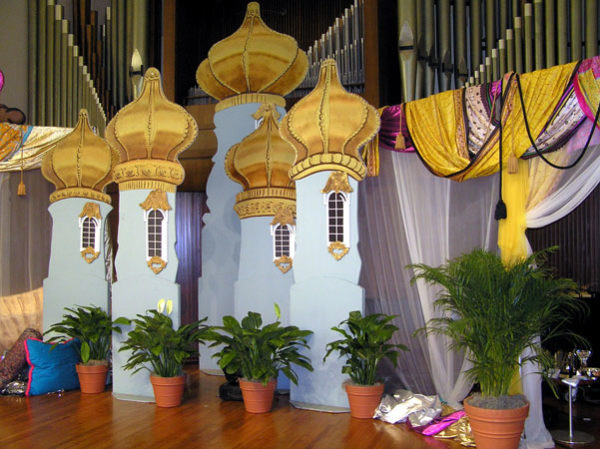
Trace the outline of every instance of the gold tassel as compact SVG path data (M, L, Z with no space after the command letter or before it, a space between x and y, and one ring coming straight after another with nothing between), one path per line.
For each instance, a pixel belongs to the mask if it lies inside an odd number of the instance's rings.
M24 158L23 141L22 143L23 136L23 132L21 132L21 140L20 144L21 148L21 167L20 178L20 182L18 186L17 195L20 196L26 196L26 187L23 180L24 164Z
M26 187L22 179L21 179L20 183L19 183L17 192L18 196L26 196Z
M518 160L515 154L511 151L508 158L507 165L507 170L509 174L517 174L518 172Z

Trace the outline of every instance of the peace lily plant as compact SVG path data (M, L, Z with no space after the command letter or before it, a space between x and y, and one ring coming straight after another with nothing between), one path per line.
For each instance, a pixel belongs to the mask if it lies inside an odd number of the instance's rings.
M108 312L97 306L76 306L72 308L65 308L65 313L62 321L51 325L44 335L55 334L46 341L52 343L62 343L72 339L77 339L81 345L75 346L79 352L82 365L90 365L107 364L110 352L112 332L121 332L120 327L114 325Z
M121 329L112 322L108 312L97 306L76 306L72 308L64 308L68 313L63 314L63 320L50 326L44 335L55 334L47 342L58 344L75 338L80 343L74 346L79 353L81 362L76 367L82 393L99 393L104 391L108 369L112 332L121 333Z
M210 328L202 324L207 318L202 319L179 327L178 329L174 329L171 317L173 306L172 300L159 299L156 310L150 309L145 315L137 314L137 318L131 319L121 317L114 321L119 324L136 326L128 334L119 351L132 351L123 369L131 370L135 373L143 369L147 369L156 376L165 377L173 377L183 375L183 361L192 356L198 355L198 344L203 342Z
M360 311L352 311L346 320L342 321L338 326L330 328L344 337L328 343L323 361L333 352L337 352L339 356L345 358L345 363L342 369L342 374L348 374L352 382L345 384L352 416L356 418L372 418L375 410L379 404L384 388L383 383L377 383L376 370L381 360L388 358L396 367L399 351L409 350L405 345L390 343L391 338L398 328L390 322L396 317L392 315L374 314L363 316Z

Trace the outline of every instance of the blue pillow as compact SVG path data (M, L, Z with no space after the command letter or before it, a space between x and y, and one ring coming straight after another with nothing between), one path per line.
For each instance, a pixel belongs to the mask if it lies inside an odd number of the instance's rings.
M75 366L79 361L79 355L76 349L78 341L73 339L64 343L58 344L52 349L53 344L44 342L38 339L32 338L28 338L24 343L27 359L30 366L29 373L29 379L26 394L28 396L38 395L61 390L69 390L79 388L79 381Z

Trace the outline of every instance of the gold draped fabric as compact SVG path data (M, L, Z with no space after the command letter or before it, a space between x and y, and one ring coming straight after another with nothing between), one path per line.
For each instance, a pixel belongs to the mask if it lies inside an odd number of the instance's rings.
M29 327L42 331L43 290L41 287L34 290L14 295L0 297L0 354L11 347L25 329Z
M469 156L467 144L467 124L464 116L463 99L465 89L445 92L420 100L404 104L407 123L411 137L420 156L434 174L460 181L471 178L493 174L498 170L499 136L497 127L489 134L487 140L479 152L473 157ZM521 75L521 82L527 116L533 137L537 137L546 125L568 84L577 63L571 63ZM503 155L506 161L512 151L518 158L531 146L526 132L515 78L508 74L504 76L505 95L502 120L503 124ZM479 87L472 87L466 89L479 89Z
M73 130L71 128L49 127L33 127L25 125L10 125L6 123L0 123L0 172L19 171L22 166L24 170L36 169L40 167L44 154L49 150L64 136ZM23 148L19 147L24 138Z

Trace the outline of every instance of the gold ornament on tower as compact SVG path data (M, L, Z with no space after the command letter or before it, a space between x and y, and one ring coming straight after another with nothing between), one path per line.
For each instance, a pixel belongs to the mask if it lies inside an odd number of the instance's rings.
M138 98L121 109L110 122L106 130L106 140L120 153L120 163L114 168L114 179L119 185L119 190L158 189L168 192L175 192L176 186L182 184L184 177L184 170L178 159L178 155L189 147L195 140L197 133L197 124L191 115L182 107L168 100L163 93L160 74L156 68L149 68L145 73L141 92Z
M234 208L241 219L259 216L273 216L278 208L287 207L295 211L295 189L294 184L290 179L288 173L294 162L295 156L293 148L281 138L279 131L279 115L274 104L266 104L261 106L253 116L256 120L263 119L257 129L246 137L238 144L231 147L225 158L225 171L232 180L242 185L244 191L237 194Z
M221 102L216 107L216 112L231 106L248 103L273 103L285 108L285 101L283 96L295 89L304 80L308 67L308 60L305 52L298 48L296 40L290 36L279 33L269 28L263 21L260 15L260 5L256 2L250 2L247 7L246 15L240 28L230 36L214 44L209 51L207 59L203 60L197 69L196 78L200 87L211 96Z
M44 157L42 164L42 173L45 178L56 186L56 191L50 195L50 203L67 198L86 198L104 202L110 204L110 197L104 193L104 189L112 180L112 171L119 159L118 153L109 146L106 141L95 134L89 124L87 111L83 108L79 114L79 120L73 131L59 140L54 147Z
M376 135L380 125L380 120L376 109L358 95L349 93L344 89L339 80L336 62L332 59L326 59L321 65L319 80L313 91L295 104L283 119L280 128L281 136L293 146L296 152L296 161L290 172L290 176L294 181L320 171L341 171L360 181L365 177L366 169L359 152L361 148Z

